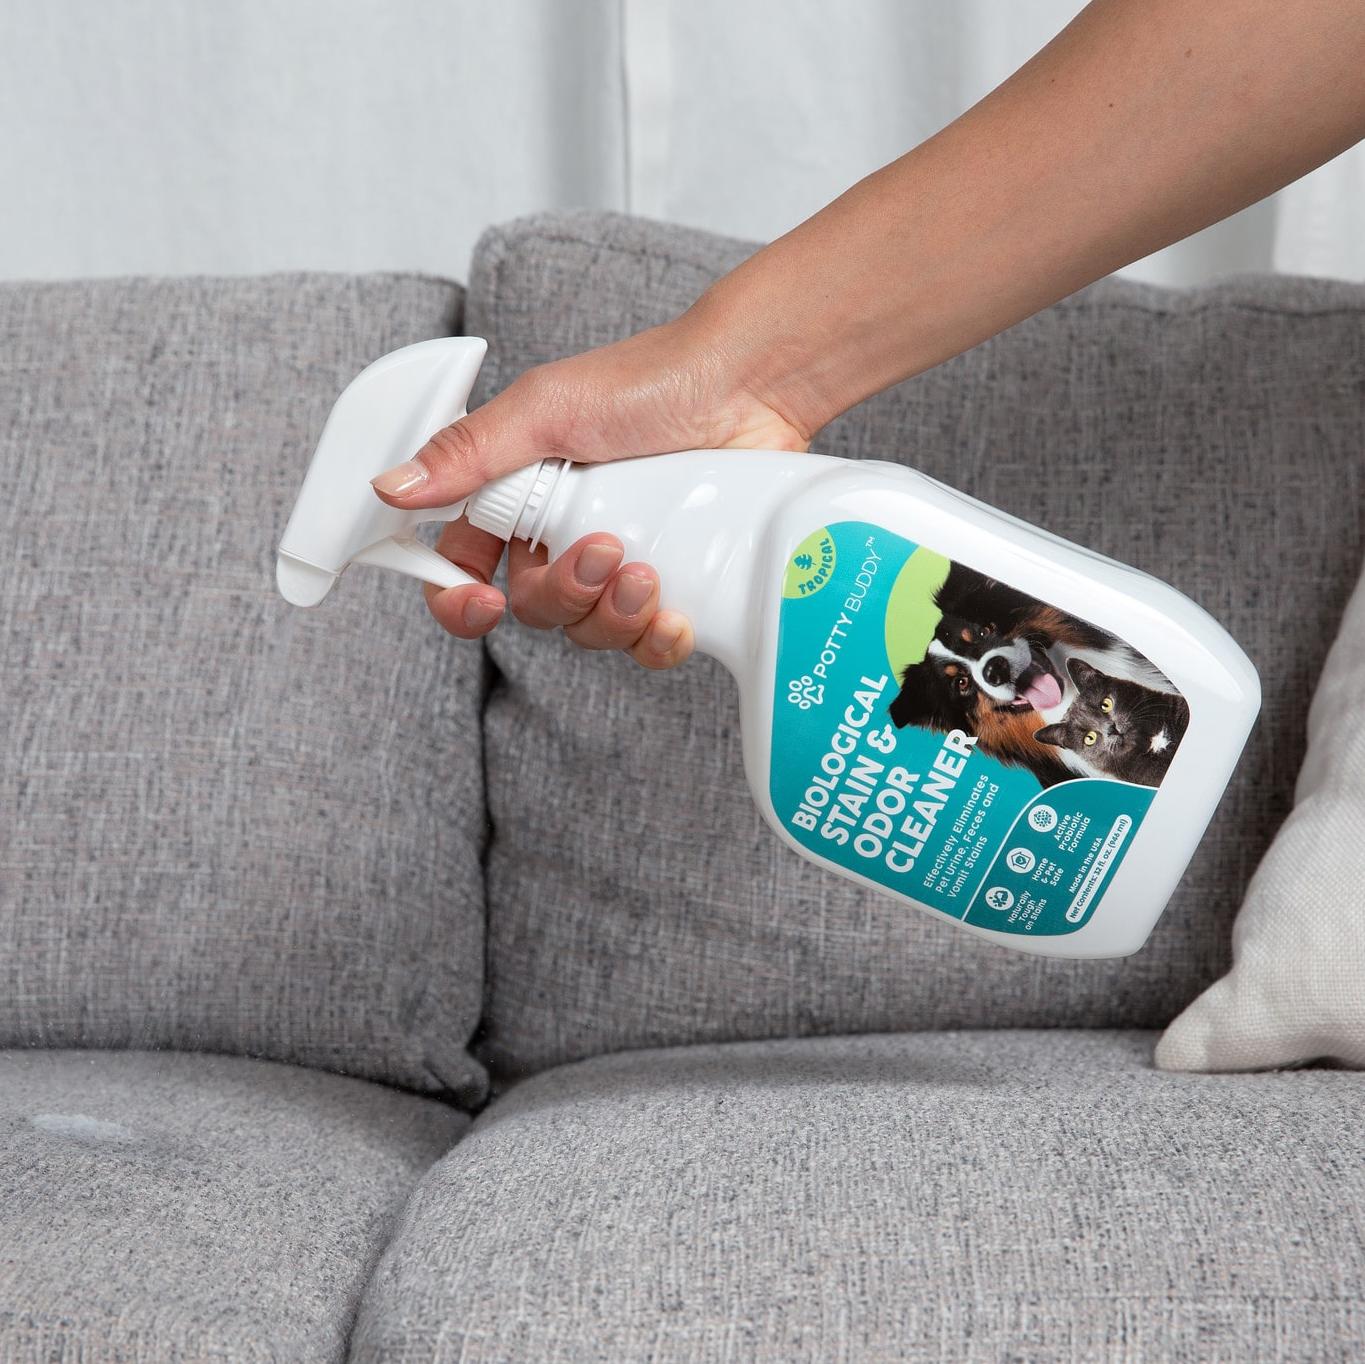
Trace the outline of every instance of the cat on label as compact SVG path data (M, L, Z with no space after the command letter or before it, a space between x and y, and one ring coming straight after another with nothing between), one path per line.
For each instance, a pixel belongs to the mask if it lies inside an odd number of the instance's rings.
M1066 665L1078 692L1061 721L1037 729L1034 740L1072 752L1097 776L1113 778L1141 785L1159 785L1189 724L1189 706L1182 696L1157 690L1103 672L1074 656Z

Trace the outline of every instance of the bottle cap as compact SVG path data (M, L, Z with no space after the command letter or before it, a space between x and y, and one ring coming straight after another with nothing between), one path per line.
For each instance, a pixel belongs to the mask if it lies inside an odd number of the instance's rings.
M546 459L532 464L487 484L468 500L467 515L471 524L494 534L505 541L523 537L535 549L543 532L551 498L567 462L561 459Z
M508 541L515 537L524 511L534 491L540 472L540 461L488 483L469 499L466 514L471 524Z

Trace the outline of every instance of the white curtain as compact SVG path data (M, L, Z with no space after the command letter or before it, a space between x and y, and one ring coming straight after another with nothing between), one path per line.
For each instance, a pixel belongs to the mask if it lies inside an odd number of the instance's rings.
M1041 47L1080 7L1073 0L464 0L0 0L0 277L398 269L464 277L471 245L484 226L523 212L572 206L620 209L760 240L780 234L857 179L942 127ZM1365 150L1358 148L1268 201L1129 270L1155 282L1189 283L1237 271L1267 269L1365 280Z

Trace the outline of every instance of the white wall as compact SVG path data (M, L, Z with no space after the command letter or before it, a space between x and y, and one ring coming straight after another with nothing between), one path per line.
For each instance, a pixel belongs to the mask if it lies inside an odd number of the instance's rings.
M472 243L484 225L536 209L575 206L618 208L761 240L779 234L860 177L946 124L1046 42L1080 5L1075 0L418 0L0 0L0 277L59 277L106 274L411 269L463 277ZM1266 204L1134 268L1137 276L1179 283L1244 269L1275 269L1365 279L1365 154L1359 148Z

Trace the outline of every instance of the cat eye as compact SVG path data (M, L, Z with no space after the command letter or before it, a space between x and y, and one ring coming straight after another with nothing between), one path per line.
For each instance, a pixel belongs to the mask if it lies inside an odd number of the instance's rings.
M1097 731L1091 729L1085 735L1083 741L1084 745L1088 747L1094 745L1097 741L1099 736Z
M1114 708L1114 701L1112 696L1105 696L1101 703L1101 709L1103 714L1110 714Z

